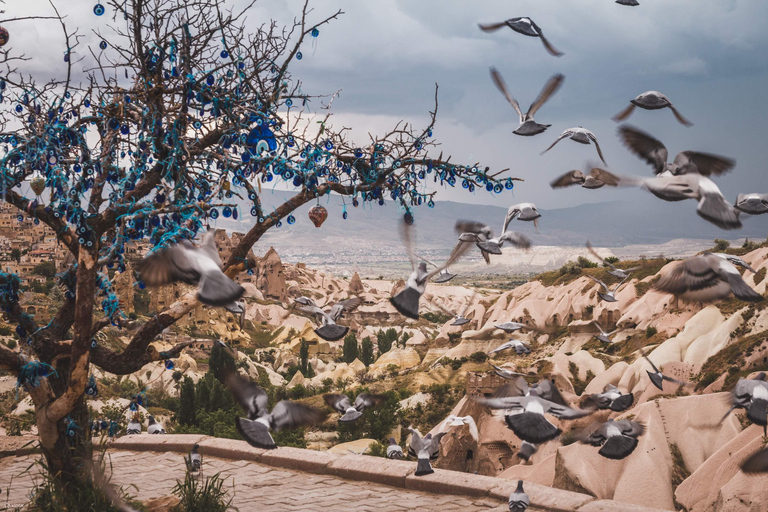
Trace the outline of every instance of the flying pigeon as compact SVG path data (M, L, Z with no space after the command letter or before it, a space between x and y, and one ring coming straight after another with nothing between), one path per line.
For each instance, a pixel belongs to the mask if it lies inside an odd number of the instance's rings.
M300 305L298 309L303 312L310 315L314 315L318 323L322 325L314 330L318 336L327 341L336 341L343 338L350 329L347 327L339 325L335 323L340 319L344 312L352 311L362 303L362 299L358 297L354 297L335 303L331 308L329 314L317 306L313 299L304 296L296 298L294 302Z
M519 377L498 388L491 394L491 398L504 398L530 396L533 390L539 398L549 401L562 406L568 406L568 404L564 399L555 385L553 380L547 379L543 379L529 387L526 381L523 377Z
M705 252L699 255L686 259L679 263L656 282L655 287L659 290L679 296L686 300L702 302L709 302L728 297L732 293L740 300L755 302L763 300L762 296L747 285L734 265L725 258L709 252Z
M404 316L419 320L419 301L426 288L427 281L438 274L442 270L456 262L470 248L470 244L459 241L446 262L431 272L427 272L426 262L421 262L417 267L413 250L412 227L403 220L400 225L401 236L411 263L413 270L407 281L404 289L389 299L393 306Z
M758 451L743 462L740 466L742 471L749 474L760 473L764 473L768 472L768 447Z
M624 120L630 116L636 106L648 110L656 110L664 108L669 108L680 123L686 126L693 125L679 113L665 95L657 91L648 91L639 95L631 101L629 106L614 117L613 120L618 122Z
M337 420L342 423L350 423L355 421L361 417L364 410L378 405L386 399L386 395L377 395L365 393L361 393L356 398L353 405L349 396L342 394L325 394L324 399L327 405L343 415Z
M609 409L613 411L620 412L626 410L633 404L634 396L630 393L622 394L618 387L608 384L602 393L594 394L586 398L585 404L593 404L599 409Z
M244 325L245 319L245 304L239 301L234 301L230 303L223 306L226 310L232 313L237 317L239 322L238 324L240 329L242 330Z
M192 449L188 456L184 459L186 464L188 472L196 472L201 469L202 461L201 457L199 453L199 444L195 444Z
M596 326L599 330L599 334L595 335L598 340L604 343L610 344L614 343L610 336L622 329L618 328L610 332L606 332L596 320L591 323Z
M394 438L391 437L389 443L387 447L386 454L387 458L392 459L403 460L404 456L402 448L397 443Z
M495 365L489 363L494 369L496 374L506 379L513 379L517 377L524 377L525 374L510 371Z
M526 354L530 353L530 349L523 341L516 339L512 339L507 342L497 347L489 352L488 353L489 356L495 353L508 349L514 348L516 353L519 355L522 354Z
M734 206L738 210L751 215L759 215L768 213L768 194L752 193L746 194L739 194Z
M504 418L509 428L522 440L538 444L551 440L561 434L561 430L545 418L544 414L547 413L562 419L574 419L590 415L592 411L577 409L554 403L539 397L536 389L531 389L528 396L519 397L495 398L475 397L475 401L494 409L509 409Z
M134 415L128 424L126 428L126 434L130 435L135 434L140 434L142 430L142 426L138 419L138 415Z
M627 278L626 277L616 284L612 290L601 280L590 275L585 276L591 279L601 286L604 291L597 290L597 295L603 300L607 302L617 302L615 295L624 282Z
M190 285L198 286L197 297L201 303L213 306L225 306L239 299L244 294L244 288L222 273L220 258L212 230L203 235L199 248L186 239L176 244L151 254L141 261L138 268L141 279L147 286L153 287L181 281Z
M458 275L450 273L447 268L443 268L433 280L433 282L437 284L441 284L449 281ZM434 268L439 268L438 265L420 256L414 255L419 259L425 262Z
M287 400L282 400L276 404L270 413L268 409L268 397L264 389L233 371L226 375L225 381L228 388L237 402L248 413L248 419L240 417L235 419L235 424L238 430L245 440L254 447L266 449L278 448L270 434L271 429L278 431L284 429L291 429L306 425L316 424L322 421L325 416L324 412Z
M619 178L611 173L601 168L593 167L587 176L581 170L572 170L560 176L550 183L550 187L554 189L568 187L574 185L579 185L583 188L590 189L597 189L607 185L608 186L616 187L619 183Z
M523 485L523 481L519 480L516 490L510 495L508 504L510 512L524 512L528 507L530 503L528 495L524 492Z
M477 293L474 291L472 295L467 302L457 315L455 315L444 307L439 306L443 311L451 316L455 316L454 320L451 324L451 326L461 326L466 324L471 321L464 316L472 303Z
M455 230L459 237L459 241L466 242L475 243L480 250L483 257L487 264L490 264L490 254L498 255L502 253L501 249L506 241L518 248L526 249L530 248L531 244L530 240L522 234L506 230L509 221L504 222L502 233L499 237L495 237L492 229L487 225L479 222L459 220L455 225Z
M643 434L644 430L644 426L640 423L628 420L621 420L615 421L611 418L607 422L594 424L589 427L579 435L579 440L583 443L601 447L598 453L604 457L611 459L618 460L623 459L633 452L638 443L637 437Z
M756 273L756 270L750 266L747 262L740 257L736 255L729 254L723 253L712 253L716 256L726 260L733 265L738 266L747 270L753 273Z
M708 177L713 176L719 176L732 170L736 162L730 158L712 154L692 151L683 151L677 154L672 163L668 163L668 151L664 144L650 135L636 128L626 125L619 127L619 134L625 145L630 151L653 167L656 175L672 175L697 174Z
M636 0L616 0L616 2L615 3L626 6L636 6L640 5L638 1Z
M564 75L560 74L553 75L549 80L540 93L538 97L531 105L527 112L523 114L518 103L511 95L503 79L498 71L492 67L491 74L493 82L518 114L520 123L518 127L513 133L523 136L533 136L545 131L552 125L544 125L535 122L534 115L538 110L560 87L564 79Z
M529 461L531 456L538 450L538 445L524 441L521 444L520 450L518 451L517 456L526 461Z
M537 326L531 326L526 324L515 322L505 322L501 324L494 325L495 328L500 329L510 334L518 330L524 329L538 331Z
M458 416L451 414L443 422L440 428L440 431L445 431L449 427L462 426L466 424L469 425L469 430L471 435L475 442L479 442L479 434L476 423L473 417L468 415L466 416Z
M507 20L503 22L490 24L479 24L479 27L485 32L493 32L505 26L506 26L519 33L527 36L540 38L546 50L552 55L558 57L564 54L555 49L544 36L540 28L534 21L527 17L515 17Z
M415 476L420 476L435 473L431 466L430 461L438 460L439 452L439 442L446 433L442 431L433 437L429 432L423 439L419 432L411 427L408 428L412 435L408 451L409 457L417 457L417 466Z
M743 408L747 411L747 418L757 425L763 426L765 435L768 436L768 385L765 372L760 372L754 379L746 379L740 378L737 382L732 392L732 405L723 417L724 420L732 410L738 407Z
M580 126L579 127L571 128L565 130L561 134L550 146L541 153L542 155L551 149L560 141L566 138L570 138L572 140L581 144L589 145L592 142L595 146L599 157L604 164L606 163L596 137L593 132Z
M607 273L619 279L626 279L633 272L638 270L642 268L642 266L633 267L628 269L620 269L605 259L599 256L594 249L589 241L587 241L586 246L592 255L601 260L606 267L607 265L608 269Z
M156 421L152 415L148 415L148 421L147 434L164 434L166 433L162 425Z
M647 373L653 385L657 387L659 390L663 390L663 381L667 381L675 383L683 386L687 384L686 382L675 379L667 376L662 373L644 353L643 356L648 362L652 366L653 372L646 370Z

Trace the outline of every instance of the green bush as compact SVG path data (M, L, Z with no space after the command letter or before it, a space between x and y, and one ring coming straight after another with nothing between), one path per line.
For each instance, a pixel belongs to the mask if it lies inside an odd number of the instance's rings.
M488 358L488 356L485 352L479 351L474 353L473 353L469 356L469 360L472 362L477 363L481 363L485 362Z
M171 492L180 498L180 502L172 511L177 512L225 512L229 510L239 510L231 505L232 499L223 487L224 482L219 473L214 474L201 482L196 475L188 472L184 481L177 480L176 485Z
M594 262L583 256L578 256L577 261L578 265L582 268L597 268L598 264Z
M659 332L658 331L655 327L649 326L648 326L645 333L646 337L646 338L650 338L657 334Z
M354 332L350 332L344 339L343 350L343 361L349 364L358 358L358 354L359 350L356 335Z

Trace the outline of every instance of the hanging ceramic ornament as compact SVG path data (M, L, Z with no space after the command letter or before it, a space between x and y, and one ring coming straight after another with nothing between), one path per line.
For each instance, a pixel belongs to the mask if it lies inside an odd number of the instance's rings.
M39 197L42 193L44 191L46 182L44 178L38 176L33 178L30 183L30 187L35 194Z
M8 43L9 39L9 32L5 28L0 26L0 47L4 46Z
M326 219L328 215L327 209L319 204L314 206L309 210L308 214L309 218L318 229Z

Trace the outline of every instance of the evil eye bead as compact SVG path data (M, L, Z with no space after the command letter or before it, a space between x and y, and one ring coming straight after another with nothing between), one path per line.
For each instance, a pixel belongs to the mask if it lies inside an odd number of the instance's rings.
M313 28L311 32L311 36L314 37L318 37L319 33L319 30L317 28Z
M296 57L297 60L301 60L303 57L303 56L302 52L298 51L300 52L297 52Z
M98 3L94 6L93 11L96 16L101 16L105 13L105 9L103 5L99 3Z
M174 368L174 364L172 360L168 359L167 358L164 363L166 369L171 370Z
M509 178L505 184L505 188L508 190L512 190L514 188L514 184L512 180L510 179Z
M99 44L100 49L102 50L106 50L108 46L107 42L102 40Z
M295 224L296 220L294 216L291 214L289 214L286 219L288 224L291 225Z
M225 59L229 57L229 53L227 50L223 50L220 54L220 57L223 59Z

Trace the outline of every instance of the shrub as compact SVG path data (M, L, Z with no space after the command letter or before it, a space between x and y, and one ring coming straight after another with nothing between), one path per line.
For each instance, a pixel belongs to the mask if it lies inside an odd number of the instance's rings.
M358 358L358 345L356 335L354 332L350 332L344 339L343 350L343 354L342 359L348 364L352 363L356 359Z
M717 252L725 252L730 246L730 242L727 241L722 239L716 239L718 238L714 239L714 251Z
M578 256L577 261L578 265L582 268L597 268L598 264L594 262L583 256Z
M366 337L362 340L361 347L361 360L366 367L370 366L375 360L373 345L372 341L370 337Z
M472 353L469 357L469 361L476 363L481 363L485 362L488 358L488 355L484 352L480 351Z
M390 328L385 331L381 330L377 331L376 335L377 339L377 344L379 355L383 354L387 352L391 349L392 343L399 337L397 332L394 328Z
M232 499L223 488L224 481L218 473L200 482L197 476L187 472L184 482L177 480L176 485L171 492L180 498L180 502L172 511L177 512L225 512L229 510L239 510L231 505Z
M6 344L8 348L12 350L16 348L17 344L17 343L14 339L10 339Z
M656 328L651 326L648 326L645 334L646 338L650 338L657 334L658 332Z

